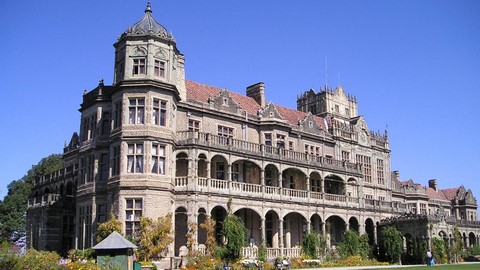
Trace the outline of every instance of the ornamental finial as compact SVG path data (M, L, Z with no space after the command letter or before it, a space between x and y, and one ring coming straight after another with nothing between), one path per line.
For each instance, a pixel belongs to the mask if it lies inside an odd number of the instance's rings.
M152 12L150 0L147 2L147 6L145 10L145 13L150 12L151 13Z

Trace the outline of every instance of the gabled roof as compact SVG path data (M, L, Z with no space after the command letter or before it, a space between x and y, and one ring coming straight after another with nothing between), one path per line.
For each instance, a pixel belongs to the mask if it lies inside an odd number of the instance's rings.
M444 193L445 197L449 200L454 200L458 193L458 190L461 188L452 188L448 189L445 189L439 190Z
M436 191L435 189L428 187L427 188L427 194L429 198L437 199L438 200L444 200L448 201L449 200L441 190Z
M220 92L226 90L221 88L207 85L188 80L186 80L187 100L199 102L204 103L208 103L209 98L212 98L220 94ZM246 96L227 90L232 99L244 110L248 113L252 115L257 115L258 110L262 108L253 98ZM291 125L298 125L299 120L304 120L307 115L307 113L284 107L278 105L274 105L275 107L285 120ZM314 116L317 123L326 131L325 123L322 117Z
M127 240L117 232L113 231L109 236L99 243L92 248L92 249L96 250L115 249L124 249L131 248L135 249L138 247Z
M221 88L207 85L188 80L186 80L187 100L191 100L204 103L208 103L209 98L213 98L219 95L221 91L226 90ZM252 115L257 115L258 110L262 107L252 98L227 90L231 98L244 110L248 113Z

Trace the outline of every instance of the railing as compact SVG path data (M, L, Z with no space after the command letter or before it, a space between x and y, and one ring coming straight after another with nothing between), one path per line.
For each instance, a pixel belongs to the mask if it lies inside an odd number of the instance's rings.
M239 197L252 197L260 199L267 199L286 200L306 202L307 200L312 203L319 204L328 204L332 203L336 205L347 207L361 207L361 202L364 202L366 208L390 208L399 212L403 212L406 207L402 202L393 202L381 201L370 199L361 199L357 197L351 197L343 195L318 192L309 192L305 190L284 188L269 186L264 186L257 184L238 182L225 180L200 177L196 178L176 177L174 181L176 191L181 191L206 192L218 194L226 194L235 195Z
M346 202L346 198L347 198L346 196L333 194L324 194L324 198L327 200L337 202Z
M60 199L62 197L58 194L44 194L46 195L38 196L33 198L29 198L28 201L28 206L29 208L43 206L48 204L48 205L52 204Z
M176 141L178 145L183 145L194 144L212 147L239 153L247 153L259 156L266 156L273 159L284 160L301 163L307 162L308 164L339 171L346 171L352 173L361 174L361 170L360 165L330 158L326 158L321 156L313 155L302 152L298 152L277 147L254 143L229 137L220 136L208 133L189 131L181 131L177 133Z
M273 259L281 257L295 258L299 258L301 254L301 248L299 247L295 247L291 248L283 248L283 255L280 248L267 248L266 250L267 252L266 253L267 259Z

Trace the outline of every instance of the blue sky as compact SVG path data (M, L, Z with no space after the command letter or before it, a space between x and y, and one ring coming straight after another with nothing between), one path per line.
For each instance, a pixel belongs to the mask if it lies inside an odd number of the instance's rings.
M388 126L391 154L391 169L400 171L402 180L411 179L426 186L428 179L437 179L439 188L457 187L462 184L473 191L480 200L480 175L476 170L480 163L479 133L480 129L478 106L480 99L480 1L403 1L348 1L284 0L200 1L196 0L168 1L152 0L153 16L174 34L179 49L186 56L186 75L188 79L245 94L245 86L264 81L266 88L266 100L295 109L297 95L311 88L317 90L327 82L331 86L342 85L345 91L357 97L360 115L365 116L370 129L383 131ZM102 77L108 85L113 79L114 43L119 35L143 16L147 0L99 1L88 0L78 1L42 1L8 0L0 2L0 48L3 52L0 62L0 89L3 99L0 109L0 147L2 152L0 166L0 199L6 194L8 183L21 177L43 157L53 153L61 153L65 141L69 141L73 132L79 130L79 107L84 89L92 90Z

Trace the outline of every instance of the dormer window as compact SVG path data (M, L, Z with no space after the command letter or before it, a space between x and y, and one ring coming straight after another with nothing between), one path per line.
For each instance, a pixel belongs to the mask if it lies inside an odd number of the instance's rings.
M223 105L227 106L228 104L228 99L227 98L223 98Z
M144 58L140 58L138 59L133 59L133 75L135 75L146 74L146 59Z
M158 77L165 78L165 61L155 60L154 67L154 76Z

